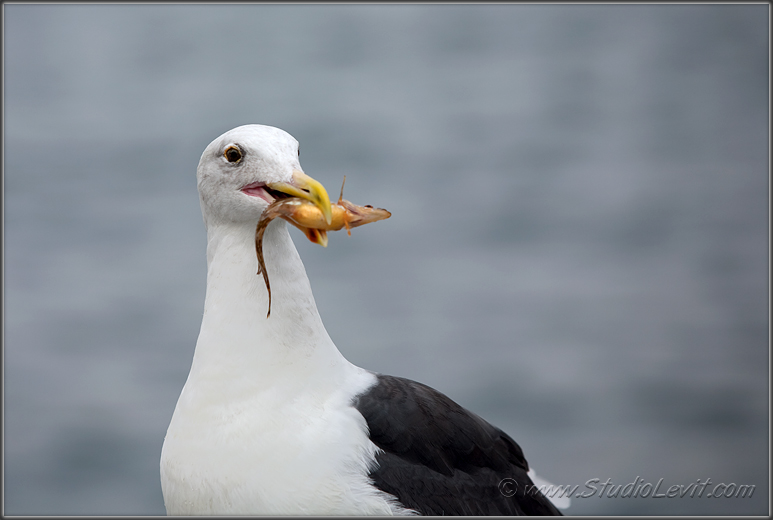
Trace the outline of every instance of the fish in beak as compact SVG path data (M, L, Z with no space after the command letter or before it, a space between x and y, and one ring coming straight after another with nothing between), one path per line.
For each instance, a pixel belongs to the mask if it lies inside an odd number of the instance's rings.
M292 175L292 181L288 183L284 182L267 183L266 186L271 189L282 193L309 201L319 208L328 225L332 222L332 212L330 200L326 190L322 184L299 170L295 170Z

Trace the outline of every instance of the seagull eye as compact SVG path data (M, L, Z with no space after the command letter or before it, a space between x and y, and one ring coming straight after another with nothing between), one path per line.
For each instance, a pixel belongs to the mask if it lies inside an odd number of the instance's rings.
M239 162L242 158L242 154L240 150L235 146L231 146L224 151L224 157L231 163L235 163Z

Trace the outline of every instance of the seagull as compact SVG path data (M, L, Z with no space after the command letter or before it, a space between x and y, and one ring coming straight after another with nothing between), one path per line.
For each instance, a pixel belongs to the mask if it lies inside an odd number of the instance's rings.
M270 126L244 125L224 133L205 148L197 169L197 183L207 236L207 282L203 317L190 371L175 408L161 451L160 476L167 515L560 515L558 508L534 485L542 483L531 470L519 445L507 434L428 386L403 378L375 373L353 365L342 356L322 323L305 269L283 219L275 219L266 228L263 244L266 268L271 275L273 299L270 317L265 317L269 301L263 279L256 274L255 228L263 212L277 198L292 196L314 203L330 223L331 204L324 186L304 173L299 162L299 143L285 131Z

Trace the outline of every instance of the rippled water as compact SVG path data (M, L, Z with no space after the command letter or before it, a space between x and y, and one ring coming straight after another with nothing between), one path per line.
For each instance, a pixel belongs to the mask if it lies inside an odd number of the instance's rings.
M300 139L304 169L334 192L347 174L347 199L392 210L390 220L333 237L325 250L294 234L326 326L343 353L359 366L428 383L512 434L542 477L589 492L585 482L663 482L662 487L706 482L756 486L752 498L577 498L570 514L768 514L768 5L329 5L5 5L5 125L5 330L5 514L164 514L157 467L163 436L190 364L201 316L206 276L205 237L195 185L195 168L203 148L220 133L247 122L279 126Z

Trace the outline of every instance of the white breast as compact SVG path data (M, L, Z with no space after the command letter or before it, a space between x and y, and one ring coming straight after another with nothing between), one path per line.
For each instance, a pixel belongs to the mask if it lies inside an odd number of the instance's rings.
M375 459L377 448L368 438L364 419L350 404L352 396L339 391L324 395L301 393L289 397L278 388L256 394L245 392L242 398L236 400L231 392L227 402L212 400L206 405L206 385L191 384L190 379L184 388L167 434L161 456L161 479L167 512L171 515L243 515L248 514L293 515L318 514L331 515L370 514L388 515L398 511L390 497L372 486L366 476ZM359 391L373 384L374 376L353 366L352 377L347 387Z

